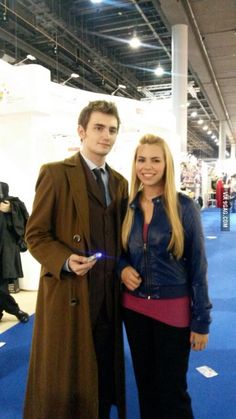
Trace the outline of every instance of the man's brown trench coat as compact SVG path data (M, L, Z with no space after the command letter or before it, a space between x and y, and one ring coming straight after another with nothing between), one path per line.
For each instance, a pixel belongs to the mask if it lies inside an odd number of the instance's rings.
M75 249L83 253L90 248L89 210L85 176L80 161L79 153L63 162L52 163L42 167L36 187L36 194L32 214L28 222L26 237L30 252L42 265L38 294L33 338L24 413L24 419L98 419L98 396L97 367L94 349L90 319L87 278L60 272L65 261ZM125 419L124 398L124 376L122 347L121 324L117 308L116 317L116 352L115 361L117 394L119 415L120 419ZM109 183L111 194L116 203L118 230L120 230L122 213L127 199L127 182L121 175L110 169L110 179ZM117 279L116 291L117 307L120 287ZM120 249L120 237L117 237L117 248ZM79 235L80 241L75 243Z

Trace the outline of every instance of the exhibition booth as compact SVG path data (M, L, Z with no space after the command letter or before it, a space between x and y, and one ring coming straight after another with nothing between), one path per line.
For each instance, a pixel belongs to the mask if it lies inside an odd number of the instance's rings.
M80 147L80 140L77 134L77 121L80 111L90 101L100 99L113 100L117 105L121 120L120 131L116 142L107 159L108 163L115 169L121 172L129 181L134 150L141 136L146 133L156 134L166 139L174 156L177 188L195 199L202 198L204 208L209 205L209 200L212 194L212 177L219 176L223 166L211 165L191 155L182 155L180 148L180 141L175 131L175 118L172 111L172 104L170 99L151 101L139 101L122 97L105 95L82 90L55 83L51 81L50 71L42 66L33 64L13 66L0 59L0 180L9 184L10 190L10 195L19 197L26 205L27 209L31 212L35 186L40 166L44 163L63 159L77 152ZM33 290L38 288L39 270L39 265L28 252L22 254L22 259L25 277L20 280L20 288Z
M113 167L120 172L129 180L134 149L141 136L146 133L158 134L166 139L176 159L176 179L179 183L180 151L180 142L175 134L175 119L171 111L171 105L170 101L145 102L119 97L94 93L51 82L50 71L41 66L33 64L17 66L13 66L1 60L0 61L0 180L9 184L10 190L10 195L19 197L26 205L29 212L31 211L34 194L35 185L40 167L43 163L64 159L79 150L80 142L77 133L77 121L80 111L90 101L100 99L113 100L117 105L122 123L117 140L106 161ZM39 265L28 252L22 254L22 259L25 277L20 280L20 288L25 289L38 289Z

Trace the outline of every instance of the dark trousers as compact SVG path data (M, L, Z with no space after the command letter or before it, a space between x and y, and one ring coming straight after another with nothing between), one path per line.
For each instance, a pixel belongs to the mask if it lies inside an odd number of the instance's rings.
M4 280L4 282L0 282L0 317L2 317L2 312L5 311L8 313L15 315L18 313L19 309L19 307L14 298L10 295L8 287L8 280Z
M111 406L114 401L115 390L114 377L114 326L112 321L108 319L106 312L105 304L104 303L101 309L93 332L93 336L98 368L98 378L99 400L99 419L110 419L110 414Z
M178 328L170 326L128 309L124 309L124 320L132 357L135 376L138 389L141 419L192 419L193 415L191 407L191 400L188 394L186 378L190 349L189 339L190 333L189 328Z

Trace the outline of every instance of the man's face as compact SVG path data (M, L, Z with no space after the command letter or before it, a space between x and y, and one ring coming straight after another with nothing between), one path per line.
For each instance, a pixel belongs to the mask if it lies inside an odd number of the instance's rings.
M112 147L115 142L118 132L118 122L115 116L95 111L91 115L86 130L80 124L78 128L78 133L82 141L82 147L84 155L91 161L103 163L107 154L109 153Z

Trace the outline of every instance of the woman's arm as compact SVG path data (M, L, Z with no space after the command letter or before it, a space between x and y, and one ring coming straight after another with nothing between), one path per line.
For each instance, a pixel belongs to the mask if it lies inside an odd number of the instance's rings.
M207 335L209 331L209 325L211 322L210 311L212 307L208 294L207 267L207 262L205 248L204 237L200 215L200 212L193 200L189 200L186 205L184 214L183 215L183 222L186 240L185 244L188 269L188 276L191 289L192 305L192 315L191 328L192 332L203 335Z

